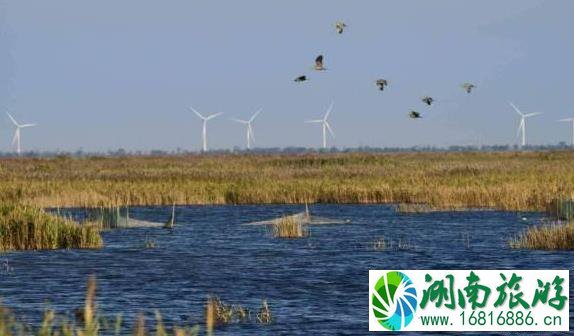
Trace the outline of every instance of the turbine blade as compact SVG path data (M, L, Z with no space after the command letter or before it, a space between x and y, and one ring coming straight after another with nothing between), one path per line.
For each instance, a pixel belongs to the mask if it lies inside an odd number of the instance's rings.
M220 112L221 113L216 113L208 116L207 115L206 120L210 120L217 117L218 116L224 114Z
M18 127L19 125L17 122L10 113L7 112L7 114L13 123L14 125Z
M12 144L13 146L16 142L18 137L18 132L17 130L14 134L12 141Z
M309 120L305 121L305 123L321 123L324 121L322 120Z
M574 121L574 118L563 118L565 119L560 119L556 121L558 122L569 122Z
M20 128L30 127L37 126L37 124L22 124L24 125L19 125Z
M262 110L263 109L259 109L249 120L249 122L252 122L259 114Z
M327 121L325 121L325 125L327 128L332 137L335 138L335 136L334 132Z
M232 118L233 119L229 119L231 120L239 123L245 124L248 124L249 122L245 120Z
M512 106L512 107L518 114L522 116L524 114L511 102L508 103Z
M332 110L334 105L334 101L332 101L323 119L324 120L326 121L328 118Z
M205 120L205 117L200 113L192 107L189 108L200 118L204 120Z
M541 113L535 112L537 113L533 113L525 114L524 116L525 118L534 116L543 114Z

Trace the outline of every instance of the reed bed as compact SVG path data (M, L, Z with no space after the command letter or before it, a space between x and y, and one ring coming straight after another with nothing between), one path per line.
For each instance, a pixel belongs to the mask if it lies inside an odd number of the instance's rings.
M276 238L286 238L290 239L297 238L301 238L309 236L309 231L307 226L300 221L290 216L283 217L275 223L270 225L271 235Z
M505 210L544 210L550 201L559 196L571 197L574 190L574 151L541 151L537 152L397 153L330 153L290 155L254 154L107 157L6 158L0 159L0 201L23 202L43 207L87 207L137 205L207 204L297 203L385 203L426 204L433 209L490 208Z
M574 221L566 224L559 224L547 225L539 227L531 227L510 242L510 247L518 249L528 249L551 250L574 250Z
M89 248L98 248L102 246L103 242L98 228L89 224L81 225L68 219L49 214L40 209L34 207L21 205L4 205L0 207L0 250L4 251L9 250L29 250L52 249Z

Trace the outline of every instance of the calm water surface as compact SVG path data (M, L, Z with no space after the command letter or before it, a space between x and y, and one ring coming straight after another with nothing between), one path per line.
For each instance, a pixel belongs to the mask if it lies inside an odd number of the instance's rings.
M312 226L310 238L291 240L274 239L267 234L264 227L241 225L250 222L302 211L302 206L268 205L247 206L188 206L176 208L177 225L174 231L157 228L137 228L104 232L105 248L98 250L17 252L1 255L13 269L12 273L0 272L0 297L4 305L11 307L34 324L48 305L64 315L83 305L88 274L96 274L98 281L98 308L110 318L121 312L128 325L140 311L145 314L149 325L155 309L160 310L167 324L187 325L202 321L205 301L209 294L218 296L227 303L241 304L255 311L259 308L263 299L267 299L275 320L272 325L262 326L253 323L235 324L218 330L217 335L273 335L368 334L368 269L574 269L574 252L553 252L514 250L508 248L508 240L531 225L539 225L543 219L542 214L489 211L449 212L422 214L397 214L390 205L316 205L311 207L312 215L353 220L350 224ZM171 209L159 207L130 208L131 216L138 219L164 222ZM383 251L372 250L372 243L383 237L393 246ZM155 240L156 248L145 249L145 240Z

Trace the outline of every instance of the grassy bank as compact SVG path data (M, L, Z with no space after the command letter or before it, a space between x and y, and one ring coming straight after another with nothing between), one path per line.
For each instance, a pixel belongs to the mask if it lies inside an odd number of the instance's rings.
M71 248L97 248L102 246L102 240L98 229L88 225L79 225L71 220L51 215L40 209L31 206L11 205L4 205L0 207L0 250L29 250Z
M79 158L60 157L54 158L8 158L0 160L0 201L18 201L45 207L72 206L145 205L197 204L290 203L318 202L327 203L424 203L433 208L444 209L487 207L508 210L544 210L547 203L558 195L572 196L574 189L574 151L557 151L552 152L452 153L342 154L268 155L198 155L159 157Z

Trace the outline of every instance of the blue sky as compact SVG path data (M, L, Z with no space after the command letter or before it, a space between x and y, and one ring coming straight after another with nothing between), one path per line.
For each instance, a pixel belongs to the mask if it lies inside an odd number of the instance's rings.
M254 124L257 147L320 146L320 126L302 122L322 116L332 99L336 103L330 120L337 136L328 143L340 147L475 144L515 144L518 117L507 103L509 99L525 111L545 113L527 121L528 143L546 144L569 140L569 126L554 120L574 115L570 99L574 79L573 0L514 0L496 1L422 0L390 1L158 1L0 0L0 150L8 150L13 131L4 111L10 111L19 121L39 123L39 127L23 130L23 149L49 150L166 149L199 149L201 145L201 121L188 109L189 105L205 113L224 112L223 116L208 123L209 148L228 148L245 143L244 128L228 118L246 118L257 109L264 108ZM319 73L312 70L313 59L323 53L328 71ZM459 86L467 80L478 85L473 95L466 95ZM388 78L390 86L382 93L373 84L379 77ZM424 94L436 97L437 103L428 109L419 100ZM342 36L335 33L334 22L344 20L349 26ZM406 115L412 108L424 114L422 120L410 120ZM309 83L293 83L294 77L305 74L310 77Z

